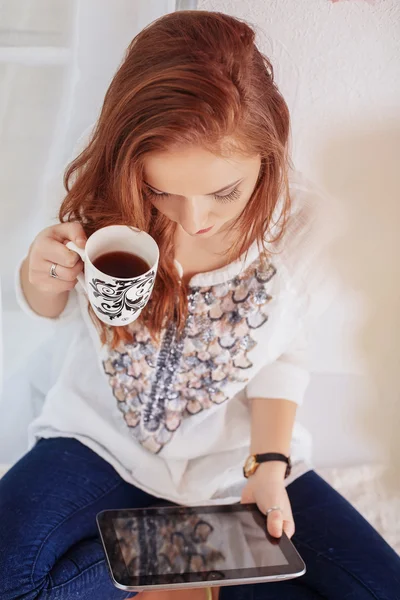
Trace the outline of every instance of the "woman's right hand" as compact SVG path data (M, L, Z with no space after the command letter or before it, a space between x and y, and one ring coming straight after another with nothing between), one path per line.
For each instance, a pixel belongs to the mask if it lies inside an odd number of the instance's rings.
M83 271L83 263L78 254L68 249L65 244L69 241L73 241L79 248L84 248L86 243L86 236L83 228L78 222L67 222L44 229L32 243L27 260L27 270L29 283L38 290L53 295L61 294L73 289L77 282L77 276ZM56 265L57 278L51 277L50 272L52 264Z

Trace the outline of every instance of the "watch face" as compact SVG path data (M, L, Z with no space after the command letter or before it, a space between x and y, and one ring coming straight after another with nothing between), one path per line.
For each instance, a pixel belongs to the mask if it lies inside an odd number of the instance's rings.
M244 469L247 476L253 474L256 469L257 465L256 459L255 458L253 454L247 458Z

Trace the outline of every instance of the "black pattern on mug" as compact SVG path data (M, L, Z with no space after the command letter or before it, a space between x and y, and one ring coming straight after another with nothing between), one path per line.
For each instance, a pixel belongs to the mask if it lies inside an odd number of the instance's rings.
M114 282L106 282L97 278L93 278L90 283L95 298L101 298L101 305L95 307L98 312L108 317L110 320L121 317L124 309L134 313L140 310L145 306L153 288L155 277L155 271L153 270L134 280L117 280Z

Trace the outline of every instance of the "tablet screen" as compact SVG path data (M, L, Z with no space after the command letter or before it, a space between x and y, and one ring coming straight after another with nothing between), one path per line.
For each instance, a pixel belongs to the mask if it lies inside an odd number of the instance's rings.
M178 508L164 512L160 509L153 512L132 516L117 517L112 519L116 539L128 573L134 577L151 576L161 576L173 574L235 571L239 570L287 565L288 561L277 543L266 534L265 517L256 509L252 510L215 513L199 508L182 511Z

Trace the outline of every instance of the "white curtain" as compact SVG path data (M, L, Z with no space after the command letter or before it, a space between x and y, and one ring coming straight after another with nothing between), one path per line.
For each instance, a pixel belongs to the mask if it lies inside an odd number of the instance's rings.
M145 25L164 14L175 10L175 0L0 0L0 269L3 306L3 331L2 335L3 361L3 391L0 403L0 463L11 462L24 452L26 445L26 427L38 409L41 398L41 383L37 378L37 369L50 370L50 360L54 356L46 348L46 342L51 334L50 330L24 316L16 305L13 284L15 270L35 234L56 215L62 192L61 182L62 170L78 137L97 117L105 92L129 42ZM190 0L181 0L179 8L190 8Z

